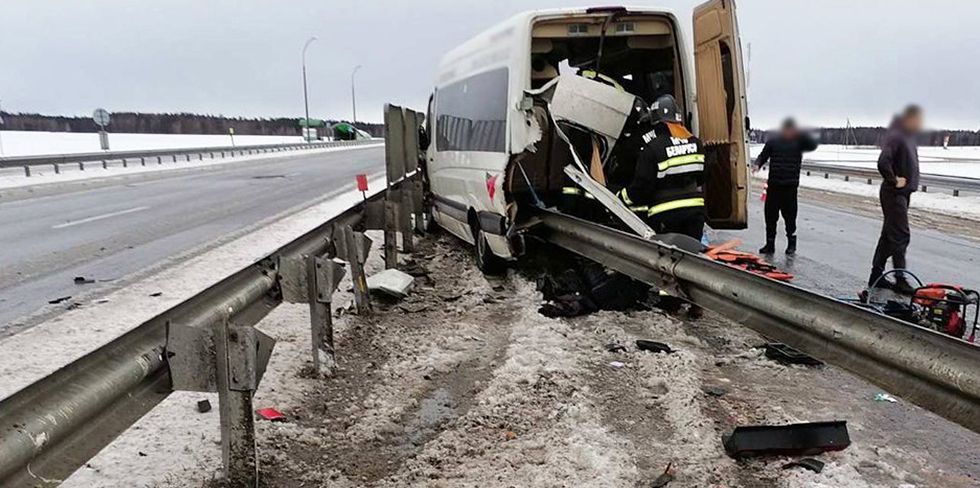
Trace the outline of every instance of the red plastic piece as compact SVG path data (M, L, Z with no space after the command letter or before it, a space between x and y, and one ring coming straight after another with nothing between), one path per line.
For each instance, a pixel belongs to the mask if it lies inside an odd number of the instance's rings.
M287 418L283 414L274 408L262 408L257 410L254 412L263 419L271 421L283 421Z

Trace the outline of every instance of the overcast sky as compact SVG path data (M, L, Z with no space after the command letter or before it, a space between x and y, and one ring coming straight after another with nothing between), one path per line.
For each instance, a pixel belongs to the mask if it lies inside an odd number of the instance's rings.
M616 4L607 0L363 0L342 2L331 0L169 0L147 1L101 0L0 0L0 98L4 110L56 114L88 114L99 105L111 111L188 112L252 116L303 116L300 51L308 36L320 36L308 52L311 115L327 118L350 118L350 72L356 64L364 65L357 77L359 120L379 121L384 101L422 108L431 88L436 64L445 52L477 32L525 9L562 6ZM841 126L849 116L853 124L885 124L891 114L912 100L925 106L931 126L980 129L980 0L739 0L739 17L743 46L751 45L750 113L756 126L771 126L790 113L805 123ZM652 3L674 8L685 23L696 0L661 0Z

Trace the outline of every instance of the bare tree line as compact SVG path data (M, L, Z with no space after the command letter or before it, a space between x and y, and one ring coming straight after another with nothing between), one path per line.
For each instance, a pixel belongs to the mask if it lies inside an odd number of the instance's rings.
M158 113L116 112L111 114L111 123L108 129L112 132L123 133L186 134L227 134L232 127L237 135L269 135L286 136L301 135L298 118L277 117L273 118L251 118L185 113ZM66 132L98 132L98 127L89 116L57 116L28 113L13 113L1 112L0 117L3 121L2 130ZM383 125L358 122L357 127L375 136L383 136ZM328 126L339 121L333 120L326 120Z

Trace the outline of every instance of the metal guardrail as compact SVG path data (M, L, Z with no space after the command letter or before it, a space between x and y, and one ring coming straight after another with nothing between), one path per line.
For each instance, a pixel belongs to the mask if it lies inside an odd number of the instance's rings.
M844 176L846 181L853 177L864 180L869 184L881 180L881 176L876 169L868 168L851 167L838 165L804 162L802 168L808 177L814 174L823 174L826 179L830 174ZM980 193L980 179L974 178L927 174L920 174L920 190L927 193L930 188L942 188L951 189L953 196L959 196L961 191L976 192Z
M400 232L404 251L412 250L412 231L420 231L422 205L421 182L417 176L418 154L387 150L388 189L371 196L262 259L140 325L116 339L0 401L0 487L31 487L56 485L176 390L218 392L223 464L229 486L258 486L258 472L252 399L276 341L252 327L280 303L309 303L310 311L312 360L315 373L327 373L335 363L331 311L331 297L345 273L350 270L357 313L371 313L364 267L372 242L363 232L369 229L384 229L386 264L397 263L396 240ZM418 114L405 110L400 138L417 148ZM361 142L327 143L324 147L361 144ZM272 150L284 150L282 146L268 147Z
M358 140L354 141L329 141L302 143L186 148L82 153L9 157L0 157L0 168L10 168L23 167L26 176L31 176L31 167L50 165L55 173L60 173L62 165L77 164L80 171L85 169L85 163L94 162L101 162L103 168L107 167L109 161L121 161L124 167L128 167L129 161L137 161L142 166L146 166L148 160L155 159L156 164L162 164L166 158L176 163L180 157L190 162L195 155L197 160L203 160L206 154L211 159L263 153L351 146L379 143L375 140Z
M980 429L980 347L960 340L800 288L750 273L659 243L572 217L541 210L536 216L542 223L540 234L545 240L644 282L677 291L695 303L745 325L770 338L790 345L827 362L843 368L889 391L976 432Z

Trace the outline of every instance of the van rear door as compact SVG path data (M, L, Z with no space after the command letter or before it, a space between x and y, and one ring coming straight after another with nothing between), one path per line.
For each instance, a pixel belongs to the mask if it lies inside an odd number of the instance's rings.
M708 221L713 228L738 229L747 227L748 169L747 136L748 122L746 105L744 76L734 0L711 0L697 7L693 15L694 48L697 92L696 98L699 122L699 137L705 142L707 181L705 190Z

